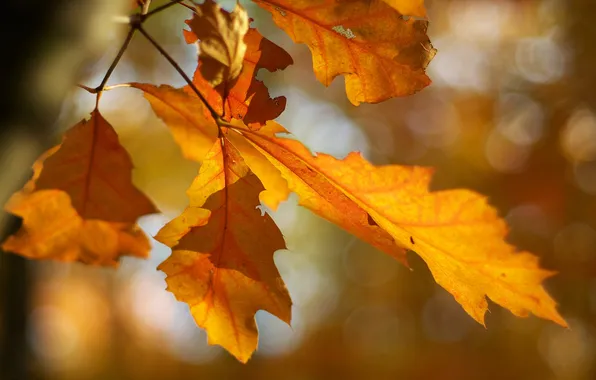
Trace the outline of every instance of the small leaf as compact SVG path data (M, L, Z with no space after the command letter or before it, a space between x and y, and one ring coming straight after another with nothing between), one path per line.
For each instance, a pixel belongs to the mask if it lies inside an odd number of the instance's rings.
M217 344L222 346L242 362L246 362L257 347L258 333L254 318L255 312L264 309L290 324L291 314L291 300L273 261L273 253L286 247L281 233L271 218L256 208L259 204L258 197L263 187L258 179L249 169L237 150L225 137L217 141L207 156L195 180L188 191L190 205L183 214L163 227L155 238L173 248L171 256L158 267L167 275L168 288L180 301L188 303L196 323L207 331L209 344Z
M214 0L207 0L202 4L196 6L196 13L188 23L193 33L199 38L200 56L201 65L200 70L202 75L213 87L223 83L232 85L234 80L241 74L246 47L244 37L248 29L249 23L247 14L243 7L237 3L235 9L231 12L224 11Z
M227 120L240 119L252 129L257 129L268 121L276 118L285 110L286 98L282 96L271 99L267 88L264 83L256 78L259 70L263 68L271 72L284 69L294 61L287 52L264 37L254 28L250 28L244 38L247 48L243 64L243 70L231 88L221 85L214 88L201 76L201 61L195 73L193 83L215 110ZM197 41L197 36L191 31L184 30L187 43L193 43ZM192 94L192 89L186 85L185 91Z

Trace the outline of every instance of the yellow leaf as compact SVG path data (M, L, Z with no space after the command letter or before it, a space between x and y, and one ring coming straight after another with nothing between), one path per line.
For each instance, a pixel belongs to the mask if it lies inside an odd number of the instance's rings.
M323 175L312 168L304 158L312 157L309 151L299 142L295 140L275 138L275 134L286 131L279 124L271 122L259 132L252 132L247 128L244 137L255 145L271 162L277 170L259 174L261 179L264 174L268 177L283 176L290 190L297 193L300 197L300 204L310 209L319 215L338 225L356 236L397 259L407 266L405 251L402 247L397 246L392 236L379 227L370 217L366 210L354 202L331 181Z
M456 190L429 192L428 187L432 174L430 169L419 167L406 167L394 165L375 167L362 158L358 153L351 153L341 161L323 153L313 156L302 144L294 140L276 137L272 132L280 128L271 123L270 127L255 131L239 129L242 134L265 154L288 181L290 189L301 197L301 204L374 245L370 230L374 227L378 237L389 232L397 246L415 251L424 259L437 282L452 294L455 298L474 319L483 324L487 305L486 296L518 316L526 316L529 312L566 327L566 323L557 311L555 303L540 284L553 273L540 268L536 257L526 252L518 252L504 240L507 232L505 223L479 194L466 190ZM364 228L365 214L369 220L368 229ZM386 246L375 245L386 252Z
M425 68L436 53L426 34L428 22L424 20L406 19L399 12L380 0L353 0L345 1L323 0L254 0L258 5L272 13L275 23L289 34L295 42L308 44L313 56L313 67L318 80L327 87L337 75L345 75L346 89L349 100L356 106L361 102L376 103L393 97L409 95L419 91L430 84L430 80L425 73Z
M246 362L257 347L258 334L253 315L259 310L266 310L289 324L291 317L291 300L273 261L273 253L286 247L281 233L270 217L256 208L259 204L258 197L263 188L257 177L251 172L238 152L228 139L223 137L215 143L202 165L198 176L188 190L190 205L183 214L166 225L155 238L172 248L172 255L158 267L167 274L168 289L181 301L188 303L196 323L207 331L209 343L221 345L242 362Z
M177 89L167 85L156 86L148 84L130 83L130 86L142 90L157 116L170 128L175 140L181 148L183 154L186 158L200 163L218 137L217 127L215 122L196 95L187 93L181 89Z

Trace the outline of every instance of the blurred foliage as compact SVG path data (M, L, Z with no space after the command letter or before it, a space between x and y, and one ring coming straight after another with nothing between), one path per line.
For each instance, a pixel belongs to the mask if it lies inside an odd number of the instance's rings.
M260 332L259 351L245 366L217 347L207 346L205 334L195 326L186 307L165 291L164 275L154 269L170 252L156 241L149 261L126 259L118 271L51 263L36 263L29 343L35 356L34 377L49 379L277 378L284 379L368 378L443 379L596 379L596 102L596 49L595 4L588 0L428 1L431 40L439 52L428 68L433 84L419 94L374 105L351 106L340 79L325 89L313 76L310 53L304 45L295 45L273 25L268 14L247 3L248 11L263 34L290 51L296 63L282 73L260 73L274 96L286 95L289 106L278 120L312 149L341 157L356 149L376 164L393 163L436 166L435 188L467 187L485 194L511 225L510 242L540 256L544 267L560 272L546 284L572 329L566 330L538 318L518 319L492 303L486 329L475 323L447 293L436 285L422 261L411 254L412 273L391 259L289 201L273 214L286 238L289 250L276 253L276 262L294 300L293 330L263 311L257 315ZM116 127L136 166L135 181L167 215L144 218L140 223L151 235L187 204L185 191L199 168L183 158L165 126L154 116L139 91L118 88L103 95L101 112ZM183 85L171 67L143 40L136 38L110 83L134 81ZM189 74L196 66L196 48L184 43L181 31L187 12L180 6L153 18L148 28ZM68 126L84 117L94 98L75 89L64 105L60 125ZM98 84L113 55L114 49L90 70L86 84ZM115 35L114 50L123 37Z

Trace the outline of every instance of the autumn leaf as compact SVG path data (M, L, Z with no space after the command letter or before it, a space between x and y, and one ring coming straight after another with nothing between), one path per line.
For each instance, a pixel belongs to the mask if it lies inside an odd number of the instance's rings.
M399 13L403 15L424 18L427 16L423 0L382 0L386 3L396 9Z
M263 68L271 72L284 69L293 62L291 56L283 49L264 37L254 28L250 28L244 38L247 49L244 56L243 69L233 86L229 89L222 85L214 88L201 74L201 61L194 75L193 82L195 86L207 100L213 108L227 120L232 118L241 119L251 128L256 129L279 116L285 108L286 99L283 95L272 99L265 84L256 78L258 71ZM189 43L195 43L199 38L191 31L184 30L185 40ZM186 85L185 91L192 94L193 90ZM193 21L188 19L187 23Z
M163 120L172 132L176 141L180 146L186 158L201 162L217 138L217 126L196 95L168 86L163 85L158 87L147 84L132 83L129 85L143 91L157 116ZM250 167L251 171L259 176L266 190L260 194L260 200L272 210L276 210L279 203L287 199L289 192L286 181L281 177L273 165L253 147L237 135L230 134L234 144L242 151L246 164Z
M394 165L375 167L362 158L358 153L351 153L342 161L325 154L312 155L299 141L274 136L281 129L273 122L267 127L259 131L239 128L240 132L270 159L288 182L290 189L300 196L302 205L371 243L370 232L363 228L366 214L370 228L381 230L376 234L389 233L399 247L413 250L424 259L437 282L452 294L455 298L474 319L483 324L487 305L486 296L518 316L525 316L530 313L566 326L565 322L556 310L556 304L540 284L553 273L540 268L536 257L526 252L518 252L504 240L507 232L506 225L482 196L467 190L456 190L429 192L428 188L432 174L432 169L417 167L406 167ZM383 247L373 244L388 253Z
M264 190L259 180L249 169L237 150L225 137L216 142L206 158L197 177L187 192L190 200L190 205L183 214L169 223L157 233L156 239L172 248L172 255L158 267L167 274L168 289L181 301L188 303L196 323L207 331L209 344L217 344L222 346L242 362L246 362L257 347L258 334L253 315L259 310L266 310L290 324L291 314L291 301L273 261L273 253L286 247L281 233L271 218L257 209L259 193Z
M62 144L47 151L33 164L34 175L21 191L14 194L5 206L6 211L23 218L23 224L20 230L3 243L2 248L33 259L50 259L62 261L79 261L89 264L116 266L121 255L131 255L142 258L147 257L150 246L145 234L135 225L136 218L157 211L146 196L133 186L131 179L132 165L128 154L120 144L114 130L98 111L94 110L89 121L83 120L65 133Z
M281 175L285 179L290 190L300 195L300 204L308 208L343 228L349 232L400 261L407 266L405 251L402 247L397 246L393 238L376 224L365 210L352 200L330 181L301 159L310 155L309 151L297 141L286 139L279 139L273 136L279 133L286 133L287 131L277 123L271 122L261 131L264 133L244 133L244 138L259 148L261 157L264 153L274 166L274 170L259 173L260 178L275 177ZM237 144L238 148L244 157L250 157L260 154L251 151L248 146ZM291 145L295 151L289 151L282 145L277 143L282 141ZM230 139L240 139L234 136L230 132Z
M224 11L214 0L207 0L202 4L196 5L194 17L188 22L192 32L199 38L199 58L201 62L200 71L203 77L214 87L223 82L227 86L232 84L242 71L244 55L247 47L243 40L248 29L249 21L245 10L238 2L232 12Z
M337 75L345 75L346 89L349 100L356 106L361 102L376 103L393 97L410 95L429 85L431 81L425 73L425 68L434 56L436 51L432 46L426 33L428 22L411 18L407 20L396 10L384 2L376 0L354 0L344 1L320 0L315 2L308 0L291 1L287 0L254 0L258 5L272 13L274 22L289 34L296 43L306 43L312 52L314 72L319 81L328 86ZM402 3L392 2L394 6Z
M167 85L155 86L150 84L130 83L129 85L144 92L145 97L149 102L154 112L169 127L175 140L181 148L183 154L186 158L194 161L201 162L210 149L217 138L217 127L214 120L198 98L194 93L189 94L181 90Z
M31 259L50 259L60 261L78 261L88 264L110 266L117 266L119 258L123 255L129 255L141 258L148 257L150 245L146 236L136 225L129 223L118 223L92 219L88 220L83 219L71 205L69 196L62 190L42 190L29 193L24 191L15 193L4 207L6 211L23 218L23 225L17 233L9 237L2 245L3 250L17 253Z
M134 223L140 216L157 212L151 201L131 183L132 163L128 154L118 141L118 137L112 126L102 117L98 110L94 110L89 121L83 120L65 133L63 141L58 150L43 161L43 168L35 182L35 190L54 189L62 190L68 194L72 206L83 219L96 219L115 222Z

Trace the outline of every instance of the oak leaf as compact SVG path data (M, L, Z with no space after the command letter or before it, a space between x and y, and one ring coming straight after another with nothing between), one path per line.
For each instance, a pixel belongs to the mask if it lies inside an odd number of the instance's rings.
M173 253L158 268L167 274L168 289L181 301L188 303L196 323L207 331L209 344L217 344L222 346L242 362L246 362L257 347L258 334L254 316L258 310L266 310L290 324L291 314L291 300L273 261L273 255L276 250L285 249L285 244L281 233L271 218L257 209L259 193L264 189L258 178L251 172L239 153L227 138L223 137L213 146L200 169L199 174L187 192L191 203L183 214L166 225L154 238L171 247Z
M130 86L142 90L157 116L162 119L172 132L176 141L180 146L186 158L201 162L214 143L217 139L218 130L217 125L195 94L164 85L158 87L149 84L131 83ZM230 134L234 144L241 150L245 161L253 173L258 175L266 189L260 195L260 200L267 206L273 210L277 209L278 204L287 199L289 192L286 181L281 177L273 165L253 147L236 134Z
M5 206L5 210L23 218L23 224L20 230L3 243L2 248L33 259L50 259L62 261L79 261L89 264L116 266L121 255L130 255L143 258L148 256L150 245L145 235L134 223L137 217L157 211L152 203L131 182L132 165L129 156L119 143L114 130L98 111L94 110L89 121L82 121L66 132L62 144L45 152L33 165L33 177L22 190L14 194Z
M200 69L202 75L213 87L223 83L227 86L232 84L242 71L244 55L247 49L244 38L249 26L248 14L238 2L232 12L224 11L214 0L207 0L202 4L196 5L194 17L188 23L192 31L199 38L199 56L202 63Z
M301 204L367 241L371 240L367 234L361 233L365 214L374 222L370 225L391 235L397 246L413 250L424 259L436 281L448 291L476 321L483 324L487 305L486 296L518 316L526 316L529 312L564 326L567 324L556 310L556 304L540 284L553 273L540 268L536 257L526 252L518 252L504 240L507 232L505 223L479 194L466 190L454 190L429 192L428 188L432 174L432 169L394 165L375 167L356 153L350 153L343 161L322 153L314 156L298 141L274 136L281 129L273 122L267 127L257 131L239 128L240 132L271 160L288 182L290 189L300 196ZM338 210L350 217L343 221ZM358 229L353 227L358 222Z
M243 39L247 47L244 58L242 71L232 87L228 88L224 85L220 85L214 88L201 74L201 60L193 78L193 82L195 86L207 100L213 108L227 120L232 118L241 119L251 128L256 129L279 116L285 108L286 99L283 95L272 99L265 84L256 78L258 71L263 68L271 72L284 69L293 63L291 56L283 49L264 37L254 28L250 28ZM185 39L187 43L194 43L199 39L192 31L184 30ZM186 85L185 89L188 93L192 93L192 89Z
M43 168L35 182L35 190L54 189L62 190L68 194L72 206L82 218L117 222L134 223L140 216L156 212L155 207L149 199L131 183L132 163L127 151L120 145L116 132L97 110L92 111L89 121L83 120L65 133L61 146L43 161Z
M425 73L425 68L436 53L426 33L428 22L424 20L406 19L396 10L384 2L377 0L348 0L344 1L324 0L254 0L258 5L272 13L274 22L284 30L297 43L304 43L309 46L313 57L313 66L317 79L327 87L337 75L345 75L346 89L348 98L355 106L362 102L377 103L393 97L411 95L432 83Z

